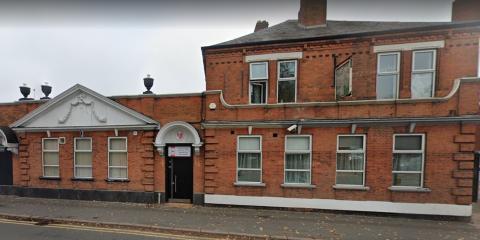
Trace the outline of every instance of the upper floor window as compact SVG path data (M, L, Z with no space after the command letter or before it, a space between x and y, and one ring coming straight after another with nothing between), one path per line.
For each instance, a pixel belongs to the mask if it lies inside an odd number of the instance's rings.
M237 182L257 183L261 183L262 173L262 157L261 136L239 136L237 144Z
M426 50L422 51L413 51L412 71L411 90L412 98L429 98L434 96L435 81L436 61L436 50Z
M297 135L295 136L287 136L285 144L285 184L296 184L307 185L311 184L311 136L305 136Z
M75 178L92 178L92 138L74 138L74 174Z
M267 100L268 89L268 62L258 62L256 63L250 63L250 83L249 85L250 89L250 104L265 104Z
M352 60L350 59L343 63L338 66L335 70L335 78L336 98L337 100L347 96L351 95L352 87Z
M393 186L410 187L423 187L424 151L425 140L424 139L425 135L421 134L394 134L393 159Z
M57 138L45 138L43 139L42 140L42 148L43 176L46 177L60 177L59 172L59 139Z
M109 143L108 145L109 155L109 161L108 168L109 166L108 177L110 179L128 179L128 159L127 142L127 138L123 137L112 137L108 139Z
M278 61L278 78L277 95L277 99L278 103L287 103L296 102L297 88L297 60L290 60L286 61Z
M394 53L383 53L378 55L377 74L377 82L376 87L377 99L396 99L398 94L397 94L399 74L400 62L400 53L396 52Z

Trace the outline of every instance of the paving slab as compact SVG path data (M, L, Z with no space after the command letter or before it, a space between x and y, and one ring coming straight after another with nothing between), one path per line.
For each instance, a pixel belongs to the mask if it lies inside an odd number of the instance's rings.
M392 216L376 216L340 213L329 213L314 211L296 211L222 207L154 205L87 201L29 198L10 196L0 196L0 214L26 216L56 219L75 220L103 223L116 223L124 225L130 224L184 230L226 233L241 235L273 236L286 238L321 239L438 239L452 239L459 240L480 239L480 211L477 206L471 222L439 220L430 220Z

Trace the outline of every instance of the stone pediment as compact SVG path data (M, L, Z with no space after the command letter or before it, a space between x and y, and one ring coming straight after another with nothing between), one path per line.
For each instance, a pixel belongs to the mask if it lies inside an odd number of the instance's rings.
M154 128L158 127L158 122L147 117L93 91L80 85L77 85L67 90L24 117L10 126L17 130L24 129L28 130L73 129L105 129L116 128L120 129L125 128Z

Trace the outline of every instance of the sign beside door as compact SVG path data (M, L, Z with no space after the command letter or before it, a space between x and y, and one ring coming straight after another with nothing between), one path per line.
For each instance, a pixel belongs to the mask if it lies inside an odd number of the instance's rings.
M191 157L191 147L189 146L171 146L169 147L168 148L168 156L171 157Z

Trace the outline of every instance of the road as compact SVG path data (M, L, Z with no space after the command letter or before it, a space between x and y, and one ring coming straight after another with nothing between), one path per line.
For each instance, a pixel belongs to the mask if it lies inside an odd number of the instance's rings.
M0 219L0 239L17 240L90 240L94 239L109 240L165 240L169 239L184 240L188 239L197 240L212 240L213 238L198 237L173 235L169 234L125 230L102 228L80 226L56 224L40 226L33 222L16 221Z

